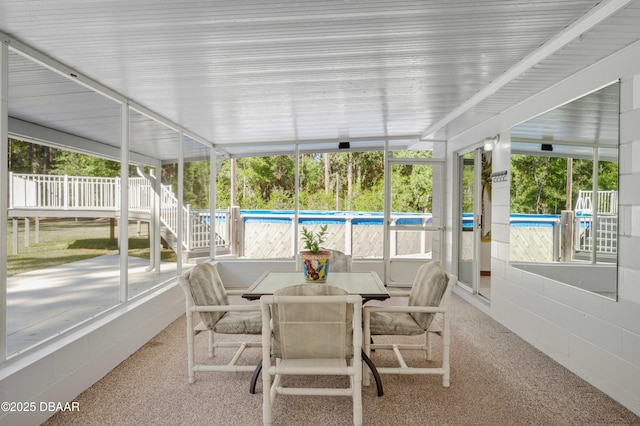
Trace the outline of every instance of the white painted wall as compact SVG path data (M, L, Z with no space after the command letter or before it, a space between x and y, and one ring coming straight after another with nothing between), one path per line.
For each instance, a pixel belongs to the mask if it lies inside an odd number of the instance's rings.
M494 149L493 158L494 170L509 170L510 158L510 127L525 120L601 87L619 78L622 82L620 166L620 217L618 301L613 301L509 266L509 182L495 183L493 187L492 260L492 279L491 304L485 310L494 318L533 345L640 416L640 265L637 258L640 245L640 125L640 43L636 43L521 104L485 122L449 143L448 168L452 171L455 151L478 142L487 136L501 133L500 143ZM452 175L448 182L447 194L451 196L455 182ZM452 240L451 223L448 223L448 246Z
M184 294L176 282L133 303L119 308L95 322L41 350L0 369L0 401L25 402L35 402L36 411L25 412L0 412L0 425L38 425L56 412L40 409L40 403L54 402L73 401L76 396L99 380L177 318L185 312ZM185 359L185 382L187 379L187 368Z

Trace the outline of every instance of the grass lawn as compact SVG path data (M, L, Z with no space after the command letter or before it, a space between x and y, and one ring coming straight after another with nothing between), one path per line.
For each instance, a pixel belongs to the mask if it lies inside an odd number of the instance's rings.
M109 254L118 254L117 238L112 242L110 238L110 221L106 219L63 219L41 219L39 229L39 242L35 243L35 220L30 220L29 246L24 245L24 220L19 220L18 241L18 254L13 254L13 226L10 220L7 225L8 276L35 270ZM133 222L129 226L129 255L149 259L149 241L146 224L141 225L139 235L137 223ZM162 261L177 262L176 254L169 249L161 249L161 257Z

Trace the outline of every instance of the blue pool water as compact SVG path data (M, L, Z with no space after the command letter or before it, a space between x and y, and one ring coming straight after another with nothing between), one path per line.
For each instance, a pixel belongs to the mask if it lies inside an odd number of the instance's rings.
M349 219L354 225L383 225L384 215L380 212L360 212L326 211L303 210L299 212L298 218L301 225L328 224L342 225ZM294 210L260 210L242 209L240 212L245 223L291 223L294 216ZM510 214L511 227L553 227L554 223L560 220L560 215ZM428 223L431 223L431 214L426 214L394 213L393 217L397 218L396 223L400 225L420 225L425 217ZM467 230L473 227L474 218L472 213L464 213L462 219L462 227ZM225 211L219 211L216 220L223 223L226 219ZM209 222L209 217L205 216L202 221Z

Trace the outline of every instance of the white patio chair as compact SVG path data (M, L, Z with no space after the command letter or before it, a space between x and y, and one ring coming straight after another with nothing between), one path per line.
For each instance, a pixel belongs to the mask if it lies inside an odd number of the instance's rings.
M348 396L353 399L353 421L355 425L362 425L362 361L361 357L362 343L362 324L361 320L362 298L357 295L349 295L342 289L324 284L303 284L282 289L272 296L263 296L261 300L263 327L262 335L263 355L263 421L266 426L272 423L272 410L276 395L313 395ZM347 388L283 387L281 379L283 375L326 375L349 376L351 386Z
M216 342L214 333L227 334L247 334L260 335L262 330L262 323L259 305L229 305L228 295L242 295L242 290L230 291L226 290L215 266L209 263L197 264L191 271L183 273L179 278L179 282L185 294L186 304L188 367L188 379L190 384L195 381L195 372L206 371L234 372L255 370L256 365L238 365L238 361L245 349L253 347L261 347L261 342L256 340L251 342L240 341L228 342ZM208 357L214 357L216 348L236 348L236 353L227 365L198 364L195 362L194 347L194 337L201 331L208 331ZM202 321L194 327L193 317L197 311Z
M437 262L429 262L419 268L410 292L390 292L393 297L408 297L407 306L365 306L363 310L364 336L365 352L369 357L373 349L393 350L399 367L376 367L379 374L431 374L442 375L442 383L445 388L450 386L450 363L449 359L450 343L450 335L449 302L450 294L457 281L457 277L446 273ZM424 350L427 360L432 360L432 334L442 337L442 362L440 367L424 367L408 366L400 350ZM425 335L425 342L419 344L373 343L372 337L377 335L397 335L410 336ZM368 376L363 379L368 385Z
M330 267L329 272L351 272L352 256L337 250L329 249L329 250L332 254L330 261Z

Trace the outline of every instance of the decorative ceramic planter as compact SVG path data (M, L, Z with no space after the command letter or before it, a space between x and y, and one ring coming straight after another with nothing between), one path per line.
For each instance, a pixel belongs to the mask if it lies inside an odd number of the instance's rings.
M322 250L317 253L312 253L305 251L300 252L300 259L302 263L302 269L306 280L312 282L326 282L327 277L329 270L331 252Z

